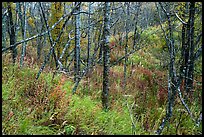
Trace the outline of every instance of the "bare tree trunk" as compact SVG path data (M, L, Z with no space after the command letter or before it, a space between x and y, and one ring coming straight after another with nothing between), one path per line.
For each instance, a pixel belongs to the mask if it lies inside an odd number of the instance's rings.
M98 51L98 50L101 46L102 44L101 39L101 35L102 29L99 29L98 40L97 41L98 43L95 42L94 52L92 56L92 66L95 66L95 61L96 55ZM102 24L101 23L100 28L102 28ZM102 53L102 52L101 51L101 53ZM99 61L100 61L100 60L99 59Z
M74 54L75 58L74 65L75 75L74 80L75 82L78 81L78 78L80 74L79 75L80 69L80 34L81 36L80 31L80 27L81 23L80 18L80 14L78 14L80 11L80 5L76 8L75 13L78 15L75 15L75 21L76 19L75 24L75 56ZM78 2L76 2L75 5L78 5Z
M6 16L3 16L3 13L2 16L2 48L6 48L6 28L7 30L6 25Z
M104 35L103 33L101 37L101 33L98 39L99 41L99 49L100 47L99 51L99 55L98 59L100 60L97 62L101 64L103 60L102 61L103 56L103 52L104 48L103 50L104 46L103 48L104 42ZM102 38L102 42L101 40ZM103 29L104 31L104 28Z
M190 11L189 15L188 28L189 26L188 33L188 37L189 53L188 60L187 73L187 77L186 75L187 79L186 83L187 85L187 90L186 88L187 93L190 92L190 91L193 87L193 82L194 74L193 76L194 68L194 48L195 50L194 41L194 28L195 12L195 2L190 2Z
M140 4L139 2L137 9L136 14L134 18L135 18L135 27L134 31L133 44L133 50L135 50L136 46L136 37L138 33L137 32L137 27L138 19L137 19L139 14L140 8Z
M24 36L24 28L25 24L24 26L24 21L21 8L22 8L21 2L17 2L16 5L17 3L18 13L19 18L21 21L20 20L21 24L21 28L22 34L22 39Z
M180 64L181 62L180 71L180 77L181 81L185 76L186 70L186 65L187 65L185 61L185 56L186 52L185 54L186 50L186 26L187 25L183 24L182 29L182 42L181 53Z
M45 38L44 36L44 40L43 37L38 37L37 40L37 59L38 61L41 57L41 53L45 39ZM43 24L42 27L40 31L42 31L39 33L41 33L45 30ZM41 40L43 39L43 41Z
M108 108L108 103L109 87L109 76L110 60L110 50L109 45L110 29L110 4L109 2L105 2L105 6L104 21L104 42L103 49L104 53L103 57L104 63L103 62L104 67L103 74L103 83L102 100L102 104L104 109L107 110Z
M91 41L91 33L90 35L91 31L91 26L89 25L88 28L88 41L87 54L87 68L89 71L90 62L91 64L90 55ZM92 10L91 7L91 3L89 3L89 11L88 20L88 24L90 24L91 24L91 15L90 14Z
M25 25L21 27L23 27L22 32L24 33L22 33L24 41L26 38L26 2L24 2L24 20L23 18L22 23L24 21L23 25ZM24 66L23 65L23 62L26 50L26 42L24 42L22 48L21 58L20 63L20 67Z
M168 24L168 28L169 32L168 35L164 32L166 38L166 42L169 50L170 60L169 66L168 83L168 103L167 107L166 116L163 120L158 130L157 129L157 134L161 134L162 131L165 125L170 119L172 115L173 107L174 102L176 94L178 84L177 79L175 67L175 52L174 43L173 34L172 30L173 30L171 22L170 17L166 10L163 7L161 2L160 5L162 9L165 13L167 18ZM158 7L156 4L157 8L158 12L159 12ZM162 28L161 21L160 23L160 24ZM161 20L161 17L159 13L159 15Z
M43 47L43 45L46 40L46 36L42 37L38 37L37 40L37 60L39 60L41 56L41 52ZM40 22L41 25L42 23L40 30L37 29L38 34L40 32L41 33L45 31L44 25L43 22L43 18L41 14L39 15L41 15ZM38 7L38 10L40 14L40 12L40 7ZM36 26L38 23L38 21L36 21ZM42 40L43 38L43 42Z
M125 91L126 83L126 79L127 75L126 77L127 73L127 67L126 69L128 59L127 55L128 51L128 39L129 25L129 3L125 3L127 4L127 11L125 25L126 36L125 51L125 55L124 70L124 77L123 88Z
M15 26L13 20L13 16L12 18L13 14L11 8L11 6L9 2L8 3L8 18L9 24L8 22L9 26L9 31L10 41L10 45L14 45L16 41L15 30ZM15 64L16 59L17 55L17 51L16 47L12 47L11 50L12 50L12 54L13 64Z

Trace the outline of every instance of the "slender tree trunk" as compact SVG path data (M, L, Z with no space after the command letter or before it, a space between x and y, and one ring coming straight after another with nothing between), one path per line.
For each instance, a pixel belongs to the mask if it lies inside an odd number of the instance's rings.
M104 53L103 57L104 63L103 62L104 67L103 72L103 83L102 100L102 104L104 109L107 110L108 108L108 104L109 88L109 76L110 60L110 50L109 45L110 29L110 4L109 2L105 2L105 6L104 21L104 43L103 48L104 52L102 53Z
M43 37L39 37L38 39L37 37L37 60L39 60L41 56L41 53L43 45L43 40L42 42ZM41 34L44 30L44 27L43 25L40 31L42 32L40 32Z
M135 23L134 35L133 40L133 50L135 50L136 46L136 41L137 29L137 20Z
M11 8L10 2L8 2L8 14L9 28L10 26L9 31L10 41L10 45L14 45L16 41L15 30L15 26L13 20L13 16L12 18L13 14ZM16 60L17 54L17 49L15 45L11 50L12 50L12 55L13 63L14 65Z
M6 48L6 16L3 17L2 15L2 48Z
M185 51L186 46L186 26L187 25L183 24L182 29L182 41L181 54L180 63L181 61L180 72L180 79L183 79L186 71L185 56L186 52L185 54L186 50Z
M21 20L20 23L21 21L21 25L22 39L24 36L24 26L25 28L24 22L25 24L23 17L21 7L22 9L22 5L21 2L17 2L18 12L19 19ZM24 15L25 15L25 14L24 13Z
M134 18L135 18L135 26L133 40L133 50L135 50L136 46L136 37L138 33L137 32L137 28L138 18L137 20L140 9L140 4L138 8L137 6L137 12Z
M89 71L90 62L91 64L90 56L91 42L91 26L89 25L88 28L88 41L87 54L87 67ZM88 18L88 24L90 24L91 24L91 16L89 13ZM89 12L90 14L92 10L91 7L91 3L89 3Z
M113 30L113 36L117 35L116 34L116 27L118 26L114 25ZM112 16L114 18L116 14L116 10L114 10ZM115 3L113 1L113 4L112 8L115 9Z
M41 56L41 53L44 42L46 38L45 35L44 37L39 37L37 39L37 60L39 60ZM41 33L45 31L45 29L43 23L43 19L41 16L40 21L41 25L42 23L40 30L37 30L39 32L40 31ZM39 13L40 11L40 6L38 9ZM36 21L36 25L37 25L38 21ZM43 42L42 40L44 38Z
M24 21L23 26L24 24L23 28L24 27L23 31L25 31L22 33L24 41L26 38L26 2L24 2L24 19L23 18L22 23ZM23 62L26 50L26 42L24 42L22 48L21 58L20 63L20 67L24 66L23 65Z
M104 42L104 34L102 34L102 37L100 34L99 39L99 47L100 45L99 49L100 47L99 52L99 56L98 60L99 58L99 63L101 64L103 60L102 61L103 56L103 52L104 48L103 50L104 46L103 48ZM101 40L102 38L102 42ZM103 28L103 30L104 30L104 29Z
M187 86L187 93L191 91L192 88L193 90L193 82L194 74L193 76L194 68L194 48L195 50L194 41L194 28L195 12L195 2L190 2L190 9L189 18L188 25L189 29L188 33L188 37L189 53L188 61L187 74L187 84L186 82Z
M167 36L165 32L164 32L166 37L169 37L165 39L169 50L170 61L169 66L168 83L168 103L166 112L166 116L163 120L157 131L158 134L162 134L161 133L165 125L170 119L172 115L173 110L173 106L176 94L178 84L177 79L175 67L175 50L174 45L173 32L173 27L171 23L170 16L166 13L168 24L168 28L169 32ZM162 4L160 2L160 6L163 8ZM158 6L157 9L158 11ZM160 17L160 14L159 15ZM161 20L161 17L160 18Z
M95 42L94 52L92 56L92 66L95 66L95 61L96 55L98 51L98 50L100 47L102 43L101 42L101 35L102 29L97 30L99 31L98 38L97 42L99 43L97 43ZM102 24L101 23L100 28L102 28Z
M75 24L75 58L74 65L75 75L74 80L77 81L78 81L78 78L80 74L79 75L80 69L80 34L81 36L80 31L80 27L81 23L80 18L80 14L77 14L78 13L80 12L80 5L76 8L75 12L77 15L75 15L75 21L76 19ZM79 4L77 3L79 2L75 2L75 5Z
M127 11L125 25L126 36L125 51L125 55L124 70L124 83L123 81L124 86L123 84L124 87L123 87L125 91L126 84L126 81L127 77L126 79L127 75L127 63L128 59L127 55L128 49L128 39L129 25L129 3L127 3Z

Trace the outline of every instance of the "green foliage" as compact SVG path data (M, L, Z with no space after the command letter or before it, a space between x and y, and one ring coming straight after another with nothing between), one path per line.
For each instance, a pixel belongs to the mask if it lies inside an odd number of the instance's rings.
M35 27L36 27L34 22L35 18L31 18L33 17L31 16L29 10L26 15L27 16L27 20L29 27L30 25L33 30Z
M64 134L79 134L83 131L86 134L133 134L134 131L137 134L154 134L154 132L158 127L165 115L166 111L164 105L158 108L157 107L157 102L152 93L147 94L147 104L144 104L144 101L140 102L143 98L142 92L139 98L137 98L137 107L132 113L138 116L133 119L136 125L134 130L132 126L129 112L125 103L126 100L119 98L116 101L116 94L120 93L111 94L110 99L110 103L114 103L108 112L103 110L101 104L100 99L96 99L92 97L94 94L83 95L78 92L73 96L71 91L73 86L73 81L64 79L62 74L56 74L52 81L52 73L42 73L42 74L37 85L42 84L40 89L38 86L37 90L33 86L34 77L38 70L25 67L21 70L16 66L3 66L3 70L2 85L2 119L2 123L4 134L59 134L60 131L64 130ZM202 124L199 128L195 127L193 121L186 115L184 115L181 122L178 132L178 134L192 134L201 133ZM152 60L147 60L145 64L145 60L151 56L146 53L139 52L132 56L132 62L137 63L140 61L143 65L149 65ZM31 105L25 100L33 101L31 97L25 96L27 92L32 89L34 92L38 91L42 91L34 98L38 101L43 101L43 98L48 98L48 105L44 104L45 102L41 104L38 103ZM139 71L132 76L137 77L144 81L148 81L151 77L156 79L160 76L154 75L148 76L151 71L143 70L136 70ZM175 123L179 123L176 117L180 114L178 112L174 112L175 114L172 118L169 128L165 128L163 134L175 134ZM56 120L69 121L63 128L61 123L51 123L50 118L56 113ZM114 75L122 73L123 66L114 66L111 70ZM129 98L127 103L131 104L134 102L134 98ZM199 112L199 107L190 108L196 112ZM114 77L119 87L121 80ZM145 123L148 122L149 130L145 129ZM99 98L101 92L96 91L96 94ZM87 91L92 93L94 89L92 84L91 91ZM151 85L156 88L153 90L157 90L156 85ZM82 85L78 90L83 90ZM186 127L188 124L191 129ZM57 107L53 107L55 103ZM112 99L116 102L111 102ZM12 73L13 69L15 73ZM150 90L150 88L144 90ZM96 74L99 75L98 71ZM176 106L175 110L177 110Z
M67 82L62 85L62 90L66 91L67 95L73 94L72 93L73 82L70 80L69 81L65 81Z
M64 127L66 135L72 135L76 129L74 126L70 125Z
M160 26L152 26L154 27L150 27L147 29L143 31L145 32L142 32L141 37L140 35L142 46L143 44L148 46L150 46L148 45L154 46L154 45L163 47L164 45L165 47L165 40L162 36L163 32L161 31Z
M30 126L32 121L30 120L32 119L28 118L30 119L26 118L25 119L20 121L19 124L20 122L20 126L19 133L22 134L29 134L29 132L27 132L28 127Z
M53 131L50 127L44 126L29 126L31 127L27 129L27 134L38 135L54 135L57 133Z
M102 103L91 100L89 96L85 96L81 98L76 95L72 95L72 100L70 103L70 108L66 116L68 120L72 123L75 123L85 131L89 134L95 133L108 134L131 134L131 126L129 114L127 109L122 110L122 112L118 112L114 110L110 110L106 112L101 108L101 104Z
M144 68L155 69L153 68L159 69L159 60L157 59L151 54L147 52L141 52L143 51L136 53L129 58L127 64L130 65L132 63L136 65L143 66Z
M3 130L5 134L53 134L54 132L50 130L46 131L48 129L43 129L39 130L40 126L37 125L48 120L50 114L51 116L52 109L49 110L49 107L52 108L52 103L49 103L51 101L51 97L49 100L49 94L55 93L52 91L54 85L58 84L59 79L60 75L55 77L55 81L51 82L52 75L48 73L46 74L42 74L36 85L34 84L35 79L35 75L38 71L38 69L33 69L25 67L20 70L17 66L3 66L3 77L2 88L3 86L2 95L2 109L3 107L2 116L2 120ZM60 101L56 100L60 105L62 105ZM46 104L46 100L48 100L49 105ZM49 85L49 89L48 86L46 86Z

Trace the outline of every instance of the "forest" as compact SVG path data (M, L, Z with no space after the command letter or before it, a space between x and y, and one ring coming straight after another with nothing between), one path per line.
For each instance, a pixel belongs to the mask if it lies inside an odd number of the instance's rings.
M202 2L195 2L190 2L2 2L2 135L8 135L202 135L202 18Z

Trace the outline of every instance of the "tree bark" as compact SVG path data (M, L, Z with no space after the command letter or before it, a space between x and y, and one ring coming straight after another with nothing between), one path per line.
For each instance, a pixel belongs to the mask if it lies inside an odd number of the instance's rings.
M76 15L75 16L75 53L74 57L75 55L74 66L75 74L74 81L76 82L80 74L79 75L80 69L80 34L81 36L80 31L80 27L81 23L80 18L80 14L78 14L80 11L80 4L75 10ZM75 5L78 5L79 2L76 2Z
M194 44L194 28L195 12L195 2L190 2L190 11L189 15L188 28L189 26L188 33L188 39L189 51L188 62L187 73L187 77L186 75L187 79L186 83L187 85L187 90L186 88L187 93L191 91L192 88L193 90L193 86L194 70L194 51L195 47Z
M10 41L10 45L14 45L16 41L15 30L15 26L13 20L13 16L12 18L13 14L11 8L10 2L8 2L8 15L9 27L10 27L9 31ZM17 48L16 47L12 47L11 49L12 51L12 55L13 63L14 65L16 60L17 54Z
M136 14L134 18L135 18L135 27L134 31L133 44L133 50L135 50L136 46L136 37L138 33L137 32L137 27L138 19L137 19L139 14L140 8L140 4L139 2L137 9Z
M87 54L87 67L89 71L90 62L91 64L90 55L91 41L91 33L90 35L91 31L91 26L89 25L88 28L88 33L87 31L88 35L88 41ZM91 24L91 16L89 13L88 18L88 24L90 24ZM89 12L90 14L92 10L91 3L89 3Z
M25 26L21 26L23 27L22 32L24 33L22 33L24 41L26 38L26 2L24 2L24 19L21 21L25 23L21 23ZM22 67L23 66L23 62L26 50L26 42L24 42L22 48L21 58L20 63L20 67Z
M169 121L172 115L173 110L173 106L175 98L178 85L178 80L176 75L175 64L175 51L173 35L173 29L172 22L169 15L162 5L163 4L159 2L160 5L162 9L166 15L168 23L168 27L169 33L167 34L164 32L165 33L166 41L169 51L170 61L169 65L168 82L168 103L167 107L166 116L163 120L157 131L157 134L161 134L162 131L166 123L167 122ZM158 10L158 6L156 5L157 6L157 10ZM160 23L161 27L163 26Z
M128 40L129 26L129 3L126 3L127 5L126 4L127 8L126 6L127 10L126 17L125 26L126 36L125 51L125 55L124 70L124 76L123 87L124 91L125 91L127 75L127 67L126 69L127 65L128 58L127 54L128 50Z
M110 35L110 4L109 2L105 2L105 6L104 9L105 7L104 20L104 37L103 54L104 54L103 57L104 62L103 63L104 67L103 72L103 83L102 100L102 104L104 109L107 110L108 110L108 103L109 87L109 79L110 57L109 39Z

